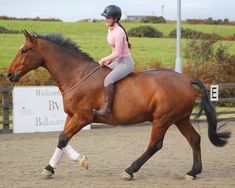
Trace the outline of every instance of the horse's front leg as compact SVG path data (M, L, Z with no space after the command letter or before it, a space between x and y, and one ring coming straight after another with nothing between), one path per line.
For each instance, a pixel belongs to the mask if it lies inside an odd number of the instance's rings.
M60 134L59 137L59 139L57 147L54 152L54 153L51 158L48 165L46 167L42 173L43 176L47 177L47 178L52 176L55 172L54 170L58 165L62 158L64 154L64 151L69 157L69 158L75 161L78 161L80 165L87 169L88 167L88 165L87 160L85 156L81 157L79 153L74 150L70 145L68 145L69 140L87 124L83 121L79 120L78 116L74 115L72 116L67 116L67 117L64 129Z

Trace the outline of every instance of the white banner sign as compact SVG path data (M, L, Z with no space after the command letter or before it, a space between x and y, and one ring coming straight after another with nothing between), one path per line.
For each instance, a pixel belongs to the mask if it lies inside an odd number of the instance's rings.
M59 87L47 86L42 87L14 87L13 92L13 132L16 133L42 132L62 131L65 123L66 115L63 109L63 105L62 96L58 88ZM90 129L92 125L87 125L84 129Z

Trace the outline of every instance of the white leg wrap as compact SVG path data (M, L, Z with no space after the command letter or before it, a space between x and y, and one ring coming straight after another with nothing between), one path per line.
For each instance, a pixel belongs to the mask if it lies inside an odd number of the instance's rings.
M81 158L80 154L71 147L71 145L68 145L64 148L63 149L64 151L70 159L75 161L79 161Z
M61 160L63 156L63 150L58 148L56 148L56 149L50 161L49 160L49 165L54 168L56 168Z

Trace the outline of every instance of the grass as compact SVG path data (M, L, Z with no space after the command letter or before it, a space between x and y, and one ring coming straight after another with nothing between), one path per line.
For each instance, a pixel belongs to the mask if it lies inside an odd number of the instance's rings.
M85 22L75 22L71 23L65 22L58 22L12 21L0 20L0 25L9 29L21 30L25 29L31 32L35 32L45 34L56 32L63 34L64 36L69 37L80 45L81 49L91 55L94 59L98 60L102 57L107 55L111 52L109 46L106 41L107 28L102 21L93 23ZM147 67L150 62L159 62L168 66L173 66L175 60L176 48L176 39L164 38L135 38L130 38L133 48L131 51L135 61L136 62L143 64L143 67ZM18 50L24 41L24 36L20 34L0 34L0 68L6 68L10 64ZM213 32L223 36L234 34L235 26L211 25L197 25L183 24L183 27L205 32L209 33ZM168 24L149 24L158 29L166 35L168 35L170 31L174 30L176 26L173 22ZM138 25L146 25L141 23L122 23L127 30ZM223 42L227 44L231 44L229 51L234 54L235 48L235 42ZM187 40L182 40L182 47L184 50Z

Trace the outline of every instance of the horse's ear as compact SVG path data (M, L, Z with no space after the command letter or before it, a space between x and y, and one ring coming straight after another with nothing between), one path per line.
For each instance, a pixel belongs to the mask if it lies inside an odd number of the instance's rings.
M26 30L22 30L22 31L24 35L26 40L28 40L28 39L30 35Z
M24 30L23 29L23 33L25 37L26 41L30 41L32 44L36 44L36 40L28 31Z
M22 30L23 35L24 33L25 39L26 40L27 40L27 36L26 35L25 30Z

